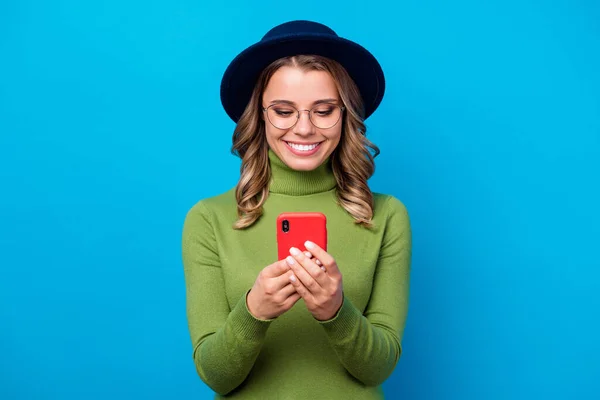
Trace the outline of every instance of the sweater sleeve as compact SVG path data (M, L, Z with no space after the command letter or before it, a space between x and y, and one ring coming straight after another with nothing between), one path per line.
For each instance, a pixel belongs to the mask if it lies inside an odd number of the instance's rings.
M192 355L197 372L204 383L219 394L224 395L232 391L244 381L251 369L259 353L272 320L261 320L254 317L248 310L246 300L247 291L231 309L227 300L224 283L214 231L210 222L210 214L205 206L200 202L186 214L182 236L182 257L186 290L186 310L193 351Z
M332 319L320 322L341 362L349 373L366 385L373 386L382 384L392 373L401 355L401 342L408 310L409 282L411 255L411 231L408 213L404 205L391 195L387 200L388 213L384 234L379 253L370 300L363 315L351 302L348 298L344 297L342 305L337 313Z

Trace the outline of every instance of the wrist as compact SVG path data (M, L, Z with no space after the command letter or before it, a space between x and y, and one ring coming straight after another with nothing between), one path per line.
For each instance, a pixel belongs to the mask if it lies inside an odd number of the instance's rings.
M342 292L341 300L340 298L338 305L335 307L335 311L330 315L323 318L319 318L315 316L315 319L320 322L325 322L330 320L336 317L340 311L342 307L344 301L344 297Z
M262 320L266 320L269 318L266 318L258 313L256 311L253 294L252 290L249 290L246 295L246 307L249 312L254 318Z

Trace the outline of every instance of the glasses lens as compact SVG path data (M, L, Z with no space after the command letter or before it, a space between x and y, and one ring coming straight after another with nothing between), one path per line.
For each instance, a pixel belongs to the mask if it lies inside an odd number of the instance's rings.
M340 119L342 114L342 108L333 104L320 104L312 109L310 112L310 120L314 126L320 129L328 129L336 125ZM289 129L295 125L298 119L298 110L292 106L286 105L281 105L277 104L267 108L267 117L272 125L279 129Z
M267 109L267 115L270 122L276 127L280 129L289 129L296 123L297 119L298 113L296 109L290 106L284 105L273 105Z
M339 106L331 104L321 104L312 109L310 116L311 120L316 127L322 129L327 129L333 127L339 120L341 116L341 109Z

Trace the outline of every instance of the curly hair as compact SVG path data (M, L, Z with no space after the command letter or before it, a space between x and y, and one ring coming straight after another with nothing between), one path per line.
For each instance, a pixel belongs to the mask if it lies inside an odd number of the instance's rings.
M321 56L311 55L298 55L277 60L264 69L259 78L248 103L234 130L231 151L235 155L241 158L240 178L236 187L236 195L238 219L233 225L234 229L243 229L252 225L262 214L262 207L268 196L271 173L268 155L269 148L266 137L265 122L262 116L262 96L270 79L277 70L285 65L308 70L326 71L332 76L342 101L346 108L342 121L342 132L339 144L331 154L332 169L337 183L336 194L339 204L355 219L355 223L372 228L373 206L373 195L367 183L375 170L374 158L380 153L379 148L366 138L363 101L358 88L347 72L338 62Z

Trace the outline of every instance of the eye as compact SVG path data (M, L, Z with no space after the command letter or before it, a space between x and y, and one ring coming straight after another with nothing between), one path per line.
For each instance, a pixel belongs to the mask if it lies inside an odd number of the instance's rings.
M289 108L273 108L273 112L278 116L285 117L292 116L290 115L294 114L294 110Z
M334 111L335 108L330 106L328 107L320 107L312 111L318 116L327 116L331 115Z

